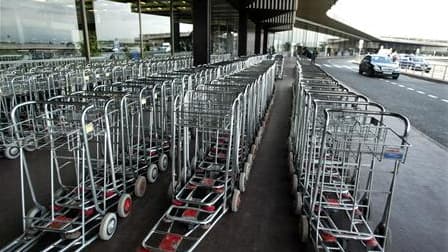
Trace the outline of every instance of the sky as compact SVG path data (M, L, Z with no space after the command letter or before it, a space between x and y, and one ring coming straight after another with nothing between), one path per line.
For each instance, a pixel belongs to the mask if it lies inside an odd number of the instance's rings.
M440 40L448 40L448 0L352 0L338 0L336 4L327 12L327 15L337 20L374 36L387 36L411 38L431 39Z

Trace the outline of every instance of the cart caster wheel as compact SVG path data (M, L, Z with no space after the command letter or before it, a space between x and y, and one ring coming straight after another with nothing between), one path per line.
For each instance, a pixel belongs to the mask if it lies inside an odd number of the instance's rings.
M259 133L255 140L255 145L258 146L260 145L261 141L261 136Z
M7 146L4 151L4 156L8 159L9 159L13 160L18 158L20 154L19 148L16 146Z
M126 193L122 195L121 196L119 200L117 208L117 212L120 217L124 218L128 217L131 212L132 208L132 199L130 195Z
M309 231L309 225L307 217L305 215L301 215L299 221L299 238L302 243L306 243L308 239Z
M37 207L33 207L27 212L26 217L27 217L25 221L26 229L26 233L32 235L37 233L39 231L37 230L32 229L32 225L33 221L32 218L34 218L42 216L42 211L41 209Z
M72 240L79 238L81 236L81 232L80 231L76 231L74 232L61 234L61 236L63 239Z
M244 173L246 176L246 181L248 181L250 176L251 168L251 164L249 162L245 162L244 167Z
M243 173L240 173L239 180L239 186L240 192L245 192L246 188L246 176L245 172L241 172Z
M302 194L299 192L297 192L294 199L293 204L293 209L295 214L297 215L301 215L302 211L303 203Z
M253 155L254 154L250 153L247 158L247 163L248 161L251 165L253 162Z
M66 191L65 189L61 187L62 188L57 189L54 194L55 199L61 198L61 197L65 195Z
M231 208L232 212L237 212L239 209L240 204L241 200L240 197L241 193L238 189L234 189L231 202Z
M191 170L192 169L196 169L197 161L197 157L198 156L194 155L190 163Z
M206 230L210 228L211 226L211 224L202 224L200 225L201 229Z
M257 145L255 144L254 143L251 147L251 154L254 156L257 150Z
M179 188L179 186L177 185L173 186L175 187L173 192L173 188L172 183L171 181L168 187L168 192L167 190L168 197L170 200L174 198Z
M295 169L293 160L293 156L292 152L289 152L288 159L289 163L288 161L289 165L289 172L292 176L295 172Z
M116 231L118 222L117 217L115 213L107 213L101 221L101 222L99 230L99 238L106 241L111 239L115 232Z
M382 238L377 238L378 243L382 245L382 246L386 251L390 250L392 242L392 233L390 228L387 228L387 235L386 232L386 228L384 223L382 222L380 222L376 228L374 232L374 234L376 234L382 236L386 236L386 239Z
M291 192L293 196L295 196L297 192L298 186L298 178L297 174L294 174L292 177L291 183L292 181L291 188Z
M31 152L36 150L35 142L33 138L27 138L29 139L25 140L24 150L28 152Z
M148 167L147 174L147 178L150 183L154 183L157 179L158 175L158 168L156 164L152 164Z
M140 198L144 196L146 189L147 185L147 181L145 177L143 176L138 176L135 182L134 187L134 193L136 197Z
M163 172L167 170L168 168L168 157L165 153L161 154L160 159L159 157L158 164L159 170Z

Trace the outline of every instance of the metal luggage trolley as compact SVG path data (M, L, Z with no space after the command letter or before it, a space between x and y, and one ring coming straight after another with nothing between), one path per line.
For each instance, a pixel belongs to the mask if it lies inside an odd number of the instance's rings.
M239 98L227 97L223 94L188 91L184 99L176 98L174 114L177 124L173 136L178 131L185 136L189 128L204 136L203 141L207 141L211 152L213 146L226 143L227 149L221 156L221 152L209 161L205 160L199 161L194 174L187 182L187 156L177 147L177 154L183 157L177 171L173 162L173 181L177 180L184 185L175 196L170 207L145 238L142 244L142 251L152 251L156 250L163 251L192 251L211 229L228 210L230 200L232 210L237 211L239 203L239 190L234 187L234 179L238 170L235 166L238 161L238 147L240 122L239 117ZM183 137L185 149L188 145L187 138ZM215 148L215 155L219 148Z
M20 104L13 109L13 118L16 135L20 144L21 156L21 166L23 234L2 250L7 251L25 251L37 247L43 251L51 251L80 250L98 238L105 240L109 240L115 232L117 225L116 210L120 217L127 217L130 213L132 202L131 196L127 193L131 188L127 183L124 163L120 162L118 156L119 144L111 132L120 127L120 107L113 97L103 96L84 95L69 97L56 97L46 102L37 102L31 101ZM50 140L46 142L38 141L50 149L50 181L51 201L48 209L38 201L32 182L26 157L23 151L24 128L28 128L30 124L39 124L43 121L47 124L46 134ZM21 117L19 112L25 110L32 110L39 106L44 106L46 112L42 115L25 118ZM27 211L25 188L28 188L34 207ZM73 182L66 177L70 174L74 177Z
M258 82L259 86L250 82L236 83L236 79L224 79L203 85L198 85L196 91L188 90L184 98L177 97L173 111L174 122L172 142L172 146L181 146L181 148L172 148L172 155L178 157L172 164L172 181L170 185L170 190L173 197L172 204L151 230L142 243L141 251L192 251L226 212L230 209L237 212L239 205L240 191L237 187L237 183L243 178L240 162L245 159L244 145L247 138L243 137L245 129L248 125L248 103L254 97L244 97L250 94L249 90L263 90L267 82ZM268 69L272 69L272 63L269 67L258 69L259 75ZM191 163L189 149L194 145L193 158ZM188 132L192 132L192 137L194 144L189 144ZM259 76L252 76L252 80L257 80Z
M294 86L295 99L291 139L295 144L290 147L296 155L290 163L298 176L294 180L298 182L293 189L297 195L295 203L296 213L300 214L300 239L304 242L310 238L317 251L356 251L360 250L383 251L388 247L389 219L396 177L400 163L404 163L409 146L406 140L410 126L407 118L401 115L384 111L381 105L369 102L366 98L344 89L333 89L340 84L326 86L321 84L313 85L303 85L303 79L299 79L301 83ZM378 222L371 214L381 215L375 230L369 228ZM307 73L313 75L313 69ZM318 76L320 71L314 71Z

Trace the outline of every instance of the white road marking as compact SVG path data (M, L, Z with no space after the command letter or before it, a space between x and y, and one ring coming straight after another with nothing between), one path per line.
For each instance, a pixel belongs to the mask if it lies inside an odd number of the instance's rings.
M338 65L334 65L336 64L332 65L338 68L342 68L342 66Z
M320 67L321 65L317 63L315 63L315 65Z
M401 87L405 87L406 86L400 84L397 86Z
M398 84L395 82L391 82L391 84L396 85Z
M353 69L351 67L347 66L342 66L350 70L351 69Z
M426 93L422 91L417 91L417 93L425 95L424 94Z
M429 94L428 97L435 99L437 99L439 97L432 95Z
M406 88L409 90L414 91L414 89L412 88Z
M386 80L384 81L390 83L390 81L388 80Z
M443 99L441 100L445 102L448 103L448 100L446 99Z
M323 64L324 66L329 67L331 68L332 66L328 64Z

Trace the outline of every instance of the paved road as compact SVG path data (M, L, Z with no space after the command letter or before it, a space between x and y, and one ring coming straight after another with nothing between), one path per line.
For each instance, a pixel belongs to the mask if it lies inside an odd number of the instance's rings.
M317 64L324 70L354 89L366 95L373 100L382 104L389 110L401 113L407 116L411 121L413 126L446 147L448 147L448 85L444 84L426 81L402 75L396 80L381 78L374 78L358 75L358 66L350 62L350 59L333 59L323 60L317 60Z

